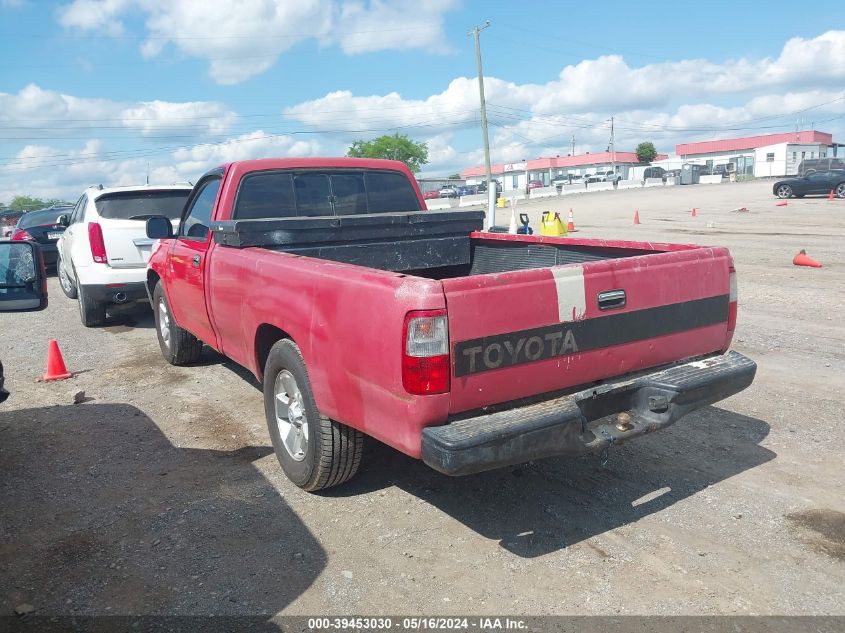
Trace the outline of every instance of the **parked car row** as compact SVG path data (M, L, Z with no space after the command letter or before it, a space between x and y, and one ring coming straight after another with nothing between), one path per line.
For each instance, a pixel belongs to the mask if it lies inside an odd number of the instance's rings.
M487 189L487 182L482 182L477 185L444 185L441 189L427 192L423 194L423 198L427 200L431 199L446 198L455 198L486 193ZM501 191L501 186L499 182L494 180L496 184L497 191Z

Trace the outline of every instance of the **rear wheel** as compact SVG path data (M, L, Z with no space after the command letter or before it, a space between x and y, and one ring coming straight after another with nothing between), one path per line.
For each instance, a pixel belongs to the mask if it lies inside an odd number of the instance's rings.
M106 317L106 305L98 302L85 290L85 286L77 283L76 291L81 321L85 327L94 327L102 325L105 321Z
M153 295L153 309L157 334L162 354L169 364L178 366L188 364L197 361L201 354L203 343L188 331L178 326L173 318L161 281L156 284Z
M77 299L77 289L75 284L70 279L61 256L59 256L57 262L57 273L59 280L61 290L65 296L71 299Z
M352 478L359 467L363 446L363 433L323 416L316 407L305 365L298 346L290 339L283 339L274 344L268 356L264 372L264 399L268 428L277 458L287 477L299 487L307 491L315 491L340 484Z
M838 184L835 189L835 193L836 197L841 198L839 199L845 198L845 182Z
M777 197L784 199L790 198L793 194L792 188L788 185L781 185L777 187L776 192Z

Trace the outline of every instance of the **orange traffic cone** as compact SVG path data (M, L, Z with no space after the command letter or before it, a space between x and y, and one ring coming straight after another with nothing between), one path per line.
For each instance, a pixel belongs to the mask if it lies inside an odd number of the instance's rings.
M777 203L776 202L776 206L781 207L783 207L788 206L788 202L785 200Z
M693 218L697 217L697 212L695 207L692 208L691 217L693 217Z
M829 193L828 200L834 200L835 194L834 190L832 188Z
M638 210L635 211L634 221L634 225L638 225L641 224L638 212Z
M578 229L575 228L573 212L571 208L570 208L568 217L567 232L574 232Z
M808 267L819 268L823 267L822 264L806 255L806 251L802 248L797 255L793 258L793 264L797 266L804 266Z
M44 381L62 380L72 376L66 367L60 350L57 341L54 339L49 342L47 362L47 368L46 372L43 376Z

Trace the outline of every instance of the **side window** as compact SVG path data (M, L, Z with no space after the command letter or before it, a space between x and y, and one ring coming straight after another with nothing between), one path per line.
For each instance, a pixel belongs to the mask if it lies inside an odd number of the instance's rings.
M181 223L179 235L198 241L207 241L209 226L217 194L221 184L221 178L214 178L206 181L192 202L187 214Z
M276 172L267 172L249 175L243 179L240 185L233 213L233 218L240 219L253 219L293 217L297 216L293 188L293 178L290 173Z
M82 219L84 214L84 210L87 203L87 196L83 194L78 201L75 206L69 218L69 224L79 223Z
M419 202L413 188L405 175L395 172L389 172L367 171L366 176L366 186L370 213L404 212L421 210Z
M331 202L331 193L328 176L324 174L303 173L294 176L294 187L296 199L296 206L299 216L330 216L334 214Z
M331 184L334 206L336 215L367 214L367 197L365 192L364 177L362 173L350 173L348 174L335 174L331 176Z

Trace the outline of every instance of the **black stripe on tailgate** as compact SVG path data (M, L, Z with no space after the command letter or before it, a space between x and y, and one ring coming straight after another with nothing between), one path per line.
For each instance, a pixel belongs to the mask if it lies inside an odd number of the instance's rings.
M579 321L564 323L458 342L454 345L455 373L457 377L560 356L639 341L725 322L728 318L729 306L729 294L711 297Z

